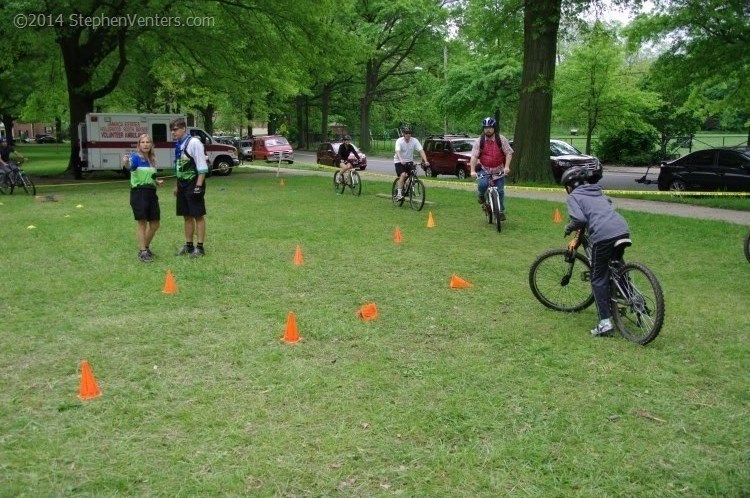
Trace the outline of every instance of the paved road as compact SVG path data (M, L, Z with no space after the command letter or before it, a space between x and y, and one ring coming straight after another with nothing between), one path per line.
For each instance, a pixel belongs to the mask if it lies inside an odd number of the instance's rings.
M605 167L604 175L600 183L605 190L626 190L649 191L656 191L658 186L654 185L644 185L635 182L635 179L642 177L646 172L646 168L622 167ZM368 167L367 171L391 175L395 175L395 172L392 159L380 157L372 157L368 156ZM316 160L315 152L301 151L295 151L295 158L300 161L314 164ZM658 175L658 170L649 173L648 178L655 181ZM450 176L445 175L441 175L440 178L450 178Z

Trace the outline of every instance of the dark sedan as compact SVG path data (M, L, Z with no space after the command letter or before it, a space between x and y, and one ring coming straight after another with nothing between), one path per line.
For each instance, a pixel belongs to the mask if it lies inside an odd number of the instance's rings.
M715 148L696 151L669 162L662 162L658 179L658 190L682 191L689 190L715 190L738 191L750 191L750 148Z
M335 160L339 146L343 143L339 141L332 141L328 142L324 142L319 145L316 154L316 163L332 166L335 166ZM360 158L360 162L358 168L360 170L365 170L367 166L367 159L365 154L355 145L355 147Z

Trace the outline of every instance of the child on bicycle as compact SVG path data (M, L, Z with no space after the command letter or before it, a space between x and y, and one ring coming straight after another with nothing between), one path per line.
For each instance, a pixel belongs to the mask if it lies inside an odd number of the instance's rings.
M360 158L355 147L350 142L350 135L345 135L342 139L343 143L339 146L336 157L336 161L337 165L344 181L346 184L346 178L344 174L346 171L354 167L354 160L359 164ZM353 155L355 159L351 159Z
M571 232L584 229L588 229L588 239L591 246L591 266L590 281L598 311L599 321L595 328L590 331L593 336L604 336L611 335L613 328L609 298L609 262L613 254L617 240L629 237L629 227L624 218L616 212L611 199L603 194L601 186L592 183L598 180L584 167L573 167L562 173L561 182L568 194L567 203L569 221L565 229L566 238Z

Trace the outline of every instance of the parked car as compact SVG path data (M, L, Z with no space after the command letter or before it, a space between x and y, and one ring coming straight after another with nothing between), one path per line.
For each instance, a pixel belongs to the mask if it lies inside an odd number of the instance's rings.
M238 154L241 159L246 159L253 160L253 140L240 140L238 144Z
M253 155L254 159L262 159L269 162L280 161L286 161L291 164L294 162L294 153L292 147L284 136L280 135L266 135L253 138Z
M424 167L425 174L432 177L442 174L454 175L461 179L465 178L470 175L470 168L469 163L471 150L476 139L466 135L438 135L428 137L424 143L424 150L430 166Z
M341 141L330 141L319 144L316 153L316 162L319 164L334 166L335 164L335 159L339 148L342 143ZM366 155L355 145L353 144L360 158L358 170L365 170L367 166L367 160Z
M56 143L56 139L53 136L45 134L39 134L41 135L36 135L35 142L38 143L42 144L47 143Z
M657 182L659 190L683 191L688 190L709 190L750 191L750 148L717 148L696 151L669 162L662 162Z
M591 183L596 183L602 176L602 167L600 162L596 157L584 154L568 143L561 140L553 139L550 142L550 163L554 179L559 184L564 171L574 166L584 166L591 172L590 179Z

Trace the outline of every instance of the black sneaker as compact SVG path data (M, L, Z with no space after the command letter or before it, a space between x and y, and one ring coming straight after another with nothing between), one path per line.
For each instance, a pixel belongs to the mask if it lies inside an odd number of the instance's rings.
M149 249L151 248L146 248L146 251L151 258L155 258L155 254Z
M195 247L195 249L190 253L190 257L193 258L199 258L205 256L205 252L204 248L200 247Z
M183 245L176 253L179 257L179 255L187 255L192 254L195 248L186 244L187 245Z
M505 221L506 219L506 217L504 211L501 211L498 216L500 221Z
M139 251L138 257L140 261L146 263L154 261L153 260L153 258L146 249L141 251Z

